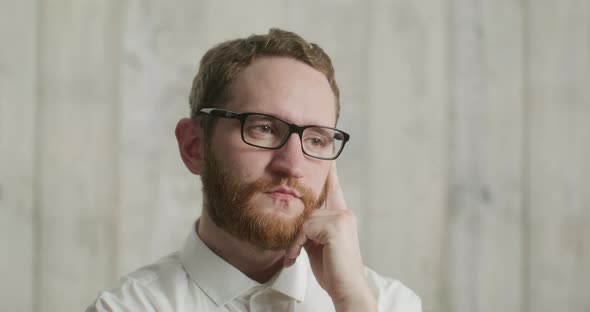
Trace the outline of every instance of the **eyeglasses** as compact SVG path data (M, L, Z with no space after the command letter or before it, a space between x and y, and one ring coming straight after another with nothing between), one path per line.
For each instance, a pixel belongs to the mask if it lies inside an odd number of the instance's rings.
M332 160L337 158L343 150L344 146L349 139L350 135L340 130L329 127L311 125L305 126L298 126L274 116L260 113L237 113L221 109L211 108L204 108L199 111L199 114L205 114L215 117L227 118L240 120L241 124L241 135L242 139L246 144L257 147L267 149L279 149L287 142L292 133L297 133L300 138L303 153L311 157L326 160Z

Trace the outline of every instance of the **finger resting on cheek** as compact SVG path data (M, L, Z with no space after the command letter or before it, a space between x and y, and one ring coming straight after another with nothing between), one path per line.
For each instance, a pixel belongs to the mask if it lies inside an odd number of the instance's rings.
M328 209L347 209L347 207L344 198L343 193L336 171L335 162L331 169L328 177L327 190L327 194L325 206Z
M333 189L339 185L338 176L337 176L335 164L333 164L333 165L329 172L327 180L328 191L332 191Z
M326 209L329 210L342 210L347 209L346 203L343 196L342 191L339 189L331 192L333 193L327 197L326 204Z

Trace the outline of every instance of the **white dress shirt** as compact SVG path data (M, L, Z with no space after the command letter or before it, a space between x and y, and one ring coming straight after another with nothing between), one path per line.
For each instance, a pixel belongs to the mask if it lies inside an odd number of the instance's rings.
M256 312L269 311L290 311L294 312L321 311L335 311L330 297L319 285L310 268L307 254L303 250L294 265L283 269L266 283L261 284L248 277L211 251L200 239L193 228L182 250L171 254L122 278L118 286L112 289L101 291L94 303L87 308L86 312L99 311L248 311ZM378 311L421 312L421 302L419 297L398 281L381 276L367 268L366 275L371 286L378 296Z

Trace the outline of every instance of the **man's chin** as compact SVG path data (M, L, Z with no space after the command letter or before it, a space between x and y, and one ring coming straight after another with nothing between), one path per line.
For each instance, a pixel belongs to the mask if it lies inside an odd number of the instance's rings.
M303 222L301 214L294 215L285 213L280 211L273 211L269 211L259 212L248 220L249 225L250 235L244 235L251 243L265 250L279 251L288 248L294 240L298 233Z

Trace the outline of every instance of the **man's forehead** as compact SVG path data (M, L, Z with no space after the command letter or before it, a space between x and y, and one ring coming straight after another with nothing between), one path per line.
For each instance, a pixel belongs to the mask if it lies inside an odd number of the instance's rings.
M336 121L336 99L327 79L323 73L300 61L284 57L264 57L256 60L238 75L231 86L231 96L225 108L238 112L258 112L273 115L297 124L313 124L329 126L334 126Z

